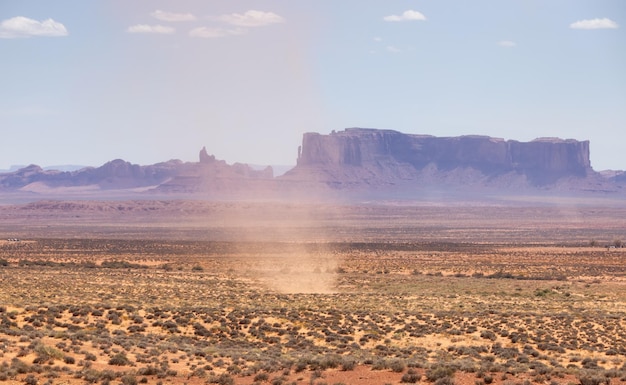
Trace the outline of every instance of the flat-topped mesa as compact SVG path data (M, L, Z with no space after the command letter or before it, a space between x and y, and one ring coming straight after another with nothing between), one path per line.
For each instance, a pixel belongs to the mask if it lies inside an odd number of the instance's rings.
M418 171L429 165L434 165L439 170L451 170L461 168L473 168L488 176L492 176L514 171L525 175L536 184L546 184L567 176L584 177L590 169L589 142L570 139L542 138L527 142L473 135L454 137L436 137L428 135L412 135L390 130L352 128L326 135L315 133L305 133L298 157L298 167L322 166L357 166L374 169L378 165L396 163L411 166Z

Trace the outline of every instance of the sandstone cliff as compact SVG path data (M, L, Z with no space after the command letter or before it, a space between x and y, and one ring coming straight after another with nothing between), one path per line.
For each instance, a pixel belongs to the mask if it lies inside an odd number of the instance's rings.
M522 142L482 136L438 137L426 135L411 135L389 130L352 128L326 135L306 132L298 156L297 167L288 173L287 178L306 178L307 174L313 178L331 183L359 183L357 181L391 183L395 180L419 180L434 175L458 177L463 170L484 178L491 178L515 175L526 178L531 185L540 186L551 184L562 178L572 177L583 178L592 172L589 156L589 142L569 139L543 138L528 142Z

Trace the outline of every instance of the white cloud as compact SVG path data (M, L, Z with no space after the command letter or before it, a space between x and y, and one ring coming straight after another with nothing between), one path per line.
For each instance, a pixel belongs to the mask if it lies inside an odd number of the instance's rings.
M502 40L497 43L499 46L508 48L515 47L516 45L516 43L512 41L508 40Z
M391 45L386 47L387 51L393 53L400 53L401 51L402 50L396 47Z
M383 39L379 37L375 37L372 39L376 42L381 42Z
M52 19L47 19L41 22L26 17L19 16L4 20L0 24L0 38L25 38L35 36L52 37L67 36L68 32L66 28L63 24L57 22Z
M592 19L580 20L570 24L570 28L575 29L614 29L619 27L617 23L611 19L605 18L600 19L598 18Z
M127 29L127 32L132 33L143 33L164 34L173 34L176 30L172 27L165 26L159 25L154 25L139 24L131 26Z
M189 13L176 13L168 12L160 10L156 10L150 14L152 16L157 19L163 21L172 22L193 21L197 19L193 14Z
M189 32L189 36L193 37L206 38L218 38L222 37L243 35L247 33L247 30L240 28L231 29L219 28L199 27L193 29Z
M414 21L418 20L423 22L427 18L421 13L417 11L411 10L406 10L400 15L393 15L385 16L382 20L389 22Z
M282 23L286 20L284 18L272 12L266 12L254 10L249 10L242 14L235 13L219 16L219 20L229 24L241 27L257 27L280 23Z

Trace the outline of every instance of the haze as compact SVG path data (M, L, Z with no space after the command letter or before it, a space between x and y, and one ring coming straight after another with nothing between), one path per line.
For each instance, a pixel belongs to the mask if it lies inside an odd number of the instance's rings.
M352 126L383 128L442 136L480 134L524 141L550 136L591 141L591 163L595 170L626 168L626 157L621 139L626 122L626 6L622 0L488 1L263 1L56 1L4 0L0 5L0 133L0 170L15 164L77 164L97 166L117 157L143 165L175 158L194 161L202 145L219 159L256 164L294 164L303 132L326 132Z

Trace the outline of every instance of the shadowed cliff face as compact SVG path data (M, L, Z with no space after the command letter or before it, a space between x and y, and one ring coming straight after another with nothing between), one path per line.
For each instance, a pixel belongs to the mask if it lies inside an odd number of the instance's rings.
M416 177L422 169L435 167L437 171L447 171L470 168L478 171L488 178L513 172L524 176L534 185L550 184L563 177L585 177L590 169L589 142L551 138L538 139L530 142L506 141L502 139L483 136L439 137L420 135L410 135L388 130L362 129L355 128L327 135L312 133L305 134L299 154L297 169L325 168L336 170L350 168L353 172L357 167L368 171L367 176L388 179L384 171L395 167L404 170L404 175L414 173Z

